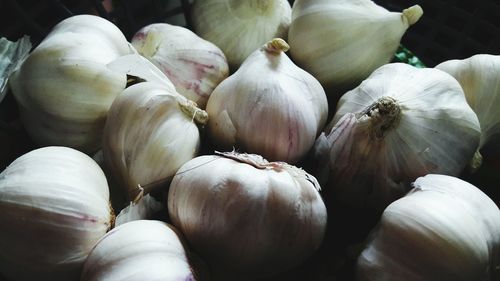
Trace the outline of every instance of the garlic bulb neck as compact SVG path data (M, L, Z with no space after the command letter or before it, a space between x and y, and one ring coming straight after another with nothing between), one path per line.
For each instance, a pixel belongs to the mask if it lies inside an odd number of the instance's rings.
M199 125L205 125L208 121L208 116L207 112L199 108L195 102L186 99L186 100L181 101L180 100L179 105L183 113L184 113L190 117Z
M275 38L270 41L264 46L264 50L268 53L277 54L279 54L283 52L287 52L290 48L290 47L286 41L280 38Z
M402 13L403 20L408 22L409 25L412 25L416 23L420 18L423 14L423 10L419 5L415 5L403 10Z
M368 117L370 121L371 130L370 131L370 135L372 139L380 139L384 137L389 130L393 128L397 125L400 118L401 113L401 109L395 98L385 96L380 98L362 112L362 116Z

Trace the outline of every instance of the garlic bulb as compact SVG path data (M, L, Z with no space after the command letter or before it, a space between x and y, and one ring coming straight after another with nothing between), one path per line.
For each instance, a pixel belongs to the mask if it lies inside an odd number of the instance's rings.
M155 83L145 82L130 86L117 98L110 108L103 135L103 154L106 165L115 178L126 191L130 200L134 199L140 191L139 185L147 193L169 182L180 166L197 155L200 144L200 135L196 123L203 125L207 122L207 114L195 106L193 102L175 92Z
M195 281L193 273L188 261L186 252L176 230L171 226L161 221L145 220L138 220L121 225L113 229L100 240L93 249L85 263L80 281L95 281L99 280L114 281L137 281L154 280L173 281L184 280Z
M473 185L454 177L439 175L427 175L416 180L413 188L407 196L396 201L387 207L378 226L372 235L368 244L359 257L357 263L357 280L384 281L429 281L454 280L459 281L482 280L497 280L500 276L500 211L493 201Z
M155 23L147 26L138 31L132 39L132 44L137 50L142 55L148 59L161 69L173 83L179 93L198 104L201 108L205 108L209 96L215 87L224 79L228 76L229 69L225 56L219 48L210 42L199 37L187 28L171 25L164 23Z
M291 19L291 8L288 0L195 0L192 6L192 15L193 27L196 33L203 38L213 43L222 49L227 58L230 67L233 71L237 69L246 58L249 55L268 41L275 37L286 38Z
M318 192L319 188L316 179L300 169L282 162L268 162L259 155L227 152L216 155L208 155L197 157L183 165L176 174L170 186L168 197L168 211L173 224L181 231L197 253L209 263L216 280L227 278L233 280L240 278L250 278L278 272L296 265L304 260L318 248L323 238L327 220L326 208Z
M51 32L35 49L29 56L18 71L14 72L10 80L11 87L19 107L22 120L27 131L34 141L41 145L59 145L73 147L88 153L95 152L100 146L102 130L104 125L107 111L115 97L126 87L127 79L126 75L109 70L106 65L121 56L132 52L124 35L114 24L100 17L89 15L78 15L66 19L55 26Z
M10 164L0 175L0 272L11 281L54 280L77 280L86 257L94 245L112 225L113 216L109 201L109 192L106 179L101 169L90 157L74 149L63 147L46 147L35 150L23 155Z
M480 126L477 117L467 103L461 87L454 78L442 71L435 69L421 69L400 63L391 63L379 68L359 86L343 96L338 103L337 111L329 127L333 127L329 134L320 136L317 141L317 147L322 146L323 150L318 152L326 163L321 164L320 183L324 174L328 176L327 188L333 190L339 200L354 206L368 205L383 210L387 205L407 192L409 183L418 177L430 173L458 175L472 158L479 144Z
M288 35L291 48L291 55L295 62L318 79L327 90L329 96L337 90L354 88L377 68L389 62L393 57L402 37L410 25L416 23L423 14L421 7L416 5L406 9L401 13L391 12L369 0L296 0L292 9L292 21Z
M267 159L274 161L298 162L308 151L313 145L315 139L325 124L328 112L328 106L325 93L319 82L309 74L295 65L284 53L288 48L288 44L281 39L273 39L258 50L254 52L236 72L221 83L213 92L207 105L207 111L210 117L208 124L209 135L216 146L225 150L229 150L234 146L247 152L260 154Z
M464 91L467 101L477 115L481 126L481 135L480 148L482 147L493 139L498 141L500 134L500 112L498 109L500 105L500 55L479 54L463 60L452 60L444 62L435 67L450 74L458 80Z

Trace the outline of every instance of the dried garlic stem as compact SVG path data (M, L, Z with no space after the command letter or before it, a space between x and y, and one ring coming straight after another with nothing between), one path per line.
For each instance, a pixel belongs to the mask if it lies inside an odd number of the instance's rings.
M181 101L180 100L179 105L182 111L190 117L198 124L203 126L204 124L205 126L208 121L208 116L207 112L199 108L195 102L186 99L185 101Z
M288 51L290 47L286 41L280 38L274 38L265 45L265 47L264 47L267 52L272 53L280 54L282 52L286 52Z
M380 139L384 137L388 131L395 127L398 123L401 115L401 110L399 105L395 99L391 97L381 97L375 102L362 112L362 115L370 118L370 135L372 139Z
M416 23L420 18L423 14L423 10L419 5L415 5L403 10L402 14L403 20L406 20L410 26Z

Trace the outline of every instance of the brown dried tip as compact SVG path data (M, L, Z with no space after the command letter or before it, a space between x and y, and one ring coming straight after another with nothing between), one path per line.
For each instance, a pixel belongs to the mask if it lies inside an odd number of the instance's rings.
M265 50L268 52L279 54L279 53L288 51L290 48L290 47L286 41L280 38L275 38L265 44Z

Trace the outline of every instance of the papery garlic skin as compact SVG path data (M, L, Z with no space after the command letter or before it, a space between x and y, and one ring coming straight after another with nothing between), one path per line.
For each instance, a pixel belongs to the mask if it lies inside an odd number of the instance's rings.
M200 144L200 134L196 123L205 124L208 117L205 112L196 107L194 103L177 93L158 84L149 82L144 82L129 87L118 97L110 108L103 135L103 154L105 163L115 178L125 190L130 201L134 199L140 191L139 186L144 189L145 194L168 183L181 165L195 157L198 152Z
M233 152L198 157L188 162L179 169L170 186L168 197L169 214L173 224L183 233L195 252L199 253L209 265L217 280L226 278L230 280L257 277L282 271L298 264L303 261L317 249L322 241L326 227L327 217L326 208L318 192L319 186L314 178L298 168L279 162L268 162L258 155L237 154Z
M234 71L238 68L249 55L271 39L277 37L286 39L288 30L291 20L291 8L288 0L195 0L192 7L192 15L193 27L196 33L201 37L215 44L223 51L227 58L230 68Z
M409 190L409 183L421 176L431 173L437 173L457 176L472 158L479 144L480 126L476 115L467 103L463 92L456 80L445 72L435 69L421 69L400 63L391 63L379 68L359 86L343 95L339 101L336 113L325 134L318 138L316 148L321 142L324 150L319 153L325 162L321 166L320 174L325 175L327 183L324 187L334 192L336 200L352 206L367 206L382 210L391 202L403 196Z
M209 96L215 87L224 79L228 76L229 68L224 53L216 46L212 43L201 38L188 29L180 26L176 26L164 23L156 23L144 27L136 33L132 39L132 44L140 54L147 58L162 70L172 82L175 86L177 91L187 98L197 103L201 108L205 108Z
M196 281L188 261L186 252L177 232L172 226L160 221L148 220L139 220L137 221L129 222L115 228L108 233L96 244L85 263L80 281L95 281L99 280L114 281L133 281L156 280L170 281L187 280Z
M498 280L500 264L500 211L491 199L474 186L457 178L441 175L429 175L417 179L408 195L396 201L387 207L378 226L372 234L366 247L359 257L356 266L357 276L356 280L385 281L405 280L409 281L474 280Z
M295 65L284 53L289 47L283 39L273 39L252 54L238 70L216 87L209 99L206 109L210 117L208 124L208 133L215 146L221 150L230 150L234 147L242 151L259 154L271 161L284 161L292 164L300 161L313 145L315 139L325 124L328 113L328 106L325 93L319 82L309 74Z
M402 37L410 25L414 24L423 14L421 7L417 5L406 9L401 13L389 11L370 0L296 0L292 8L292 22L290 26L288 37L291 48L291 55L295 62L319 80L326 89L328 94L341 90L354 88L377 68L389 62L393 57ZM332 97L333 101L339 97Z
M109 192L106 179L100 167L88 156L74 149L63 147L46 147L29 152L18 158L0 174L0 236L0 272L12 281L55 280L77 280L84 262L92 247L106 232L111 227L113 216L109 201Z
M463 60L449 60L438 65L435 67L448 73L458 80L464 91L467 101L478 117L481 127L481 135L480 148L482 147L492 139L498 139L500 135L500 110L497 109L500 107L500 55L479 54Z
M100 147L102 130L104 126L107 111L115 97L125 88L127 81L126 75L109 70L106 65L120 56L130 53L129 44L120 30L112 23L100 17L89 15L78 15L66 19L55 26L51 32L29 56L18 71L14 72L10 80L12 91L19 107L22 121L25 128L34 141L40 145L56 145L69 146L91 154Z

